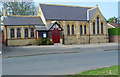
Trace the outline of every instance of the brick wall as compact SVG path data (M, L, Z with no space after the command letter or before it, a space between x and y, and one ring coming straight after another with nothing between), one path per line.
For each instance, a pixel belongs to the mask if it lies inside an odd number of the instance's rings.
M119 42L120 40L120 34L119 36L117 35L110 35L109 37L109 41L112 42Z

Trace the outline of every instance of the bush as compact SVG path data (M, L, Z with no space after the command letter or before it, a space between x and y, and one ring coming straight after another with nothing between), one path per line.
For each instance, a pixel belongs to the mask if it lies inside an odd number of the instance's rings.
M42 45L42 38L38 38L35 43L35 45Z
M35 45L53 45L54 44L52 40L51 42L49 38L46 38L48 39L43 38L38 38L35 43Z
M109 35L120 35L120 28L119 27L117 28L109 28L108 31Z
M52 41L49 39L47 39L47 45L53 45L54 44L53 41Z
M46 45L46 39L44 37L42 40L42 45Z

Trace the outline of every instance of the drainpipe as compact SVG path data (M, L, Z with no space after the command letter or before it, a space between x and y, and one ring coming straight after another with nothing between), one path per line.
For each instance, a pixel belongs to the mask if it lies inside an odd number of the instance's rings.
M89 45L90 43L90 21L88 21L89 25Z
M5 26L6 30L6 47L8 44L7 41L8 43L7 38L7 26Z

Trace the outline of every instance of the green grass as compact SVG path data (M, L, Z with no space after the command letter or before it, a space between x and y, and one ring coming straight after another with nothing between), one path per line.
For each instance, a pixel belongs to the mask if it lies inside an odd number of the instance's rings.
M77 75L118 75L118 65L115 66L107 67L93 70L86 71L81 73L82 74L74 74Z

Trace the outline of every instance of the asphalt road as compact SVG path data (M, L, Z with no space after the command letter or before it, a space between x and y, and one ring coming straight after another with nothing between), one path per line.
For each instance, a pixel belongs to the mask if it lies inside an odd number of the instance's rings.
M83 71L98 68L105 67L114 65L118 65L118 51L116 50L111 50L103 51L103 49L101 48L96 48L92 49L92 48L90 49L86 49L87 51L84 50L84 52L73 53L59 54L42 55L34 56L21 57L9 58L4 58L2 62L3 62L3 67L2 65L3 70L2 71L3 75L63 75L70 74L79 73ZM78 51L82 49L77 48L73 51ZM59 50L60 52L60 49Z

